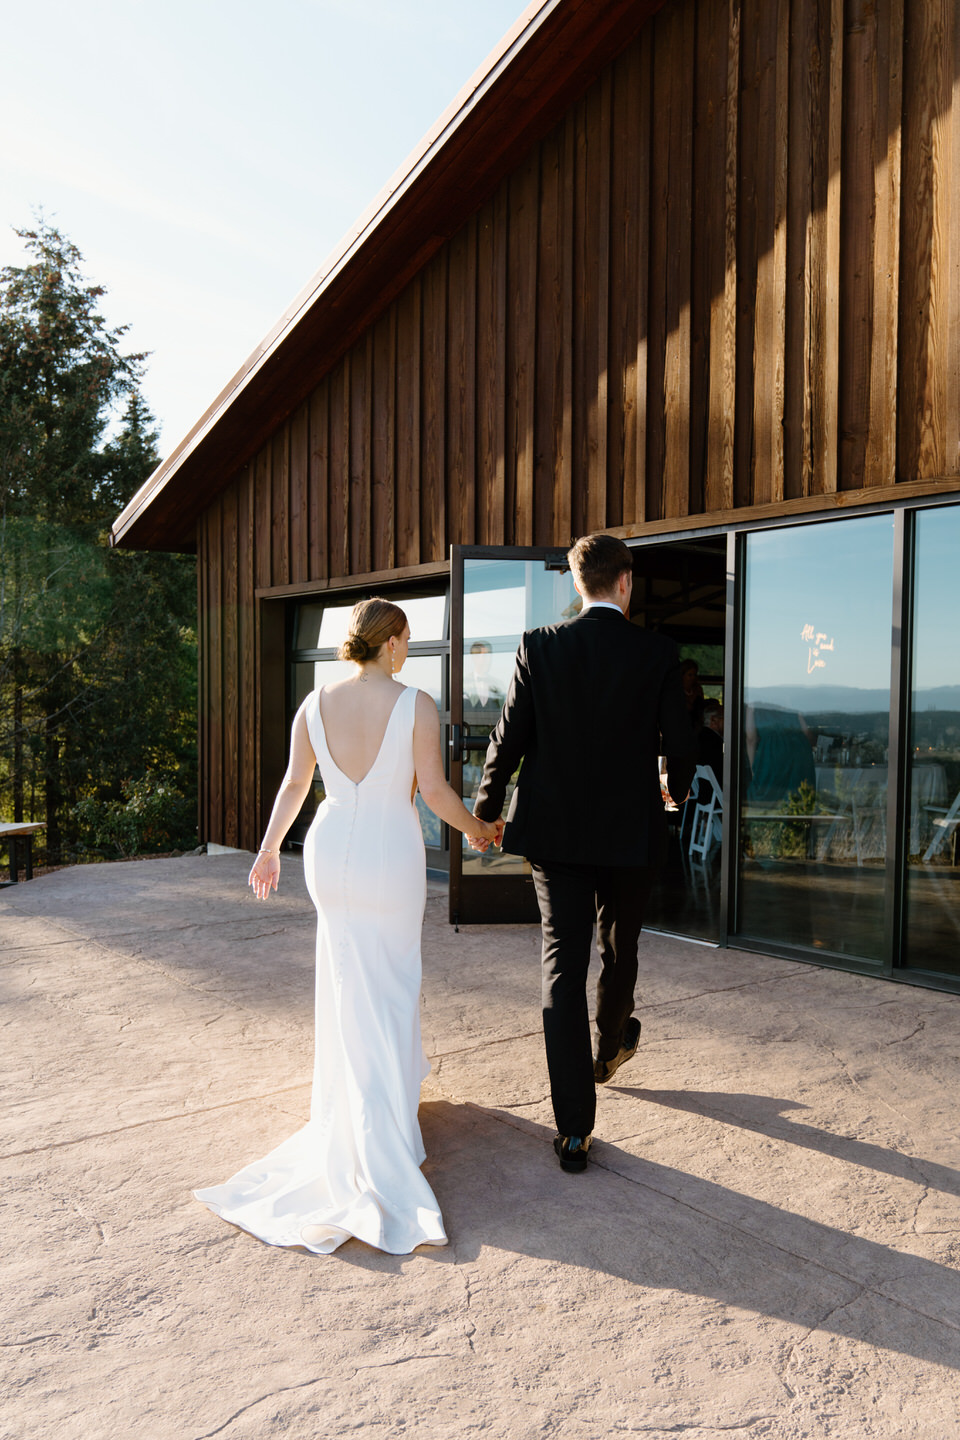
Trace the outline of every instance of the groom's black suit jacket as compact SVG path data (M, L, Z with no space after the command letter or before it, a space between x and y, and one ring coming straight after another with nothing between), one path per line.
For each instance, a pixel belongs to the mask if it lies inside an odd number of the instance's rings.
M501 814L508 780L523 759L503 838L503 850L543 861L623 866L661 864L667 842L658 771L658 754L667 755L670 792L678 803L686 796L695 768L695 741L682 690L677 650L673 640L630 624L618 611L591 606L572 620L523 634L502 715L491 736L475 810L482 819L494 820Z

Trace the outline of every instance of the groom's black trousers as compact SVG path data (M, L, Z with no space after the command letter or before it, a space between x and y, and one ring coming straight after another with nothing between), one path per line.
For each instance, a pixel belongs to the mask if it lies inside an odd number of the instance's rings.
M646 903L658 871L652 867L619 867L530 860L542 921L542 996L544 1035L555 1120L559 1133L583 1137L592 1133L597 1105L586 984L595 923L601 960L596 1013L600 1058L609 1059L618 1054L626 1023L633 1011L639 937Z

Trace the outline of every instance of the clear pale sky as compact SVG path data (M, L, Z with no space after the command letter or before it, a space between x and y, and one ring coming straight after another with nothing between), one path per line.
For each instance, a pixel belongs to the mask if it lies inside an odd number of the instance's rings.
M143 392L161 430L160 452L172 450L525 9L525 0L278 0L269 5L219 0L35 0L5 7L4 81L0 98L0 264L21 264L25 253L12 228L29 228L38 208L81 249L87 278L108 287L103 312L111 324L129 323L126 349L151 351Z

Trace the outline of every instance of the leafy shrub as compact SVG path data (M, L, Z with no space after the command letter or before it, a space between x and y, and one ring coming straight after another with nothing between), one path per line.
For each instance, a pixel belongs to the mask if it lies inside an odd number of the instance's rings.
M191 797L184 796L171 780L144 777L122 785L123 800L101 800L91 796L83 799L74 807L73 816L79 828L81 850L108 858L127 858L135 855L193 848L196 843L196 801Z

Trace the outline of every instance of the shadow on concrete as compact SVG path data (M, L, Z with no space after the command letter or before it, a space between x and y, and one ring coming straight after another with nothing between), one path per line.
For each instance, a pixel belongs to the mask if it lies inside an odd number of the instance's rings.
M421 1124L430 1157L425 1170L439 1198L451 1240L449 1248L417 1251L441 1264L469 1265L486 1247L590 1270L644 1288L710 1298L723 1306L774 1318L801 1329L795 1347L814 1331L823 1331L960 1370L960 1274L951 1268L825 1224L609 1144L596 1142L587 1174L568 1176L558 1170L551 1146L552 1131L498 1110L440 1101L421 1106ZM366 1270L399 1273L412 1257L385 1256L353 1240L336 1253L342 1261Z
M610 1089L652 1104L700 1116L825 1154L846 1162L960 1197L960 1171L872 1143L841 1135L796 1122L781 1112L806 1109L800 1102L759 1095L715 1092L661 1091L610 1085Z

